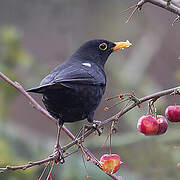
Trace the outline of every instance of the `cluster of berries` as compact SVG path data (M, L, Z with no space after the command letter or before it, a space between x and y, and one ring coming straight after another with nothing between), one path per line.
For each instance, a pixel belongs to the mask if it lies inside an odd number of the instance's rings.
M166 119L167 118L170 122L180 122L180 106L176 105L172 106L169 106L167 107L165 112L166 118L165 117L161 115L151 115L143 116L138 120L137 127L138 131L146 135L160 135L165 133L166 132L168 127L168 123ZM100 165L103 171L109 174L113 174L117 172L119 170L122 163L120 159L120 156L116 154L104 154L100 159Z
M159 135L163 134L167 131L168 125L168 123L166 119L167 118L170 122L180 122L180 106L176 105L172 106L169 106L167 107L165 112L166 118L165 117L161 115L151 115L143 116L138 120L137 127L138 131L146 135Z

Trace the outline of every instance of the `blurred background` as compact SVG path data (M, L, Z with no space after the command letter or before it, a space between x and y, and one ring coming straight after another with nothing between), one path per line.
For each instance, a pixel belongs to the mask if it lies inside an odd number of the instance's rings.
M0 0L0 71L6 75L11 79L20 83L25 89L33 87L38 85L43 77L59 64L66 60L81 44L90 39L101 38L113 41L128 40L133 43L132 47L112 54L105 68L108 82L106 92L101 104L95 115L96 120L103 120L113 115L121 109L123 105L114 108L108 111L104 111L104 106L111 106L114 102L105 102L104 98L113 96L122 93L134 91L138 97L140 97L151 94L160 90L178 86L180 81L180 69L178 57L180 57L180 24L176 23L172 28L171 24L175 18L175 15L163 9L156 7L151 4L144 4L142 11L137 12L130 21L129 23L125 23L130 13L120 15L121 11L135 4L137 0L128 1L124 0L50 0L31 0L27 1L23 0ZM144 104L141 109L136 108L122 117L118 123L117 132L112 139L112 152L120 155L121 159L124 163L117 174L125 180L175 180L180 178L180 169L176 167L180 159L180 149L174 150L172 147L180 145L180 136L179 134L180 124L169 124L169 128L166 134L155 137L147 137L139 133L136 129L137 120L143 115L147 114L147 104ZM0 78L0 166L23 164L44 158L51 154L54 146L56 134L56 126L44 116L30 106L29 102L18 92ZM66 159L66 164L56 166L53 171L52 176L53 180L57 179L70 180L86 179L86 174L80 152ZM27 180L38 179L43 170L44 166L39 167L34 167L24 171L7 172L0 175L0 180ZM90 136L84 144L99 158L105 153L109 152L108 148L100 148L106 139L107 133L97 138L97 135ZM164 115L166 106L176 103L180 103L179 96L175 97L168 97L159 99L156 104L158 114ZM111 179L89 162L86 163L91 180L96 179L100 180ZM75 134L85 121L82 121L77 123L67 124L67 127ZM62 144L66 144L71 141L62 133ZM31 95L42 105L40 95ZM109 131L107 126L105 132Z

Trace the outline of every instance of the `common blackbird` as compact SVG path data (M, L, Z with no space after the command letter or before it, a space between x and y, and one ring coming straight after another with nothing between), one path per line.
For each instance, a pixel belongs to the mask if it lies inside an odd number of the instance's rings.
M64 122L74 122L82 120L87 118L88 122L95 123L94 118L94 113L100 102L103 95L105 91L106 83L106 75L104 71L104 66L110 54L114 51L131 45L130 41L122 42L110 42L106 40L100 39L94 39L96 40L91 40L85 43L66 61L62 64L58 66L43 79L38 87L27 90L29 92L39 93L43 95L42 100L47 110L54 118L58 120L59 126L62 126Z

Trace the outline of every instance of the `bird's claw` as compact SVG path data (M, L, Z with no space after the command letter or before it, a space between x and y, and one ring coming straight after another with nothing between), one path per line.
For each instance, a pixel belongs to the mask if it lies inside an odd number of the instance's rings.
M57 164L61 164L59 163L63 164L65 161L63 154L63 151L60 146L55 146L53 154L54 157L56 157L55 162Z
M102 134L102 127L98 127L101 125L101 121L95 121L94 119L93 123L93 127L97 132L99 136Z

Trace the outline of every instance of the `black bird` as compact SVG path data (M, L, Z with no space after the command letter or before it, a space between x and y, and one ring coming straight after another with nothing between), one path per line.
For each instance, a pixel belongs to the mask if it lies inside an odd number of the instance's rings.
M31 92L38 93L42 94L42 100L47 110L54 118L58 120L59 126L61 128L64 122L74 122L82 120L87 118L88 122L93 123L97 123L94 120L94 113L100 102L103 95L105 91L106 83L106 75L104 71L104 66L110 54L114 51L131 45L130 41L122 42L117 42L113 43L106 40L100 39L94 39L96 40L91 40L85 43L66 61L62 64L58 66L48 75L42 80L39 86L31 89L27 90L27 92Z

